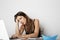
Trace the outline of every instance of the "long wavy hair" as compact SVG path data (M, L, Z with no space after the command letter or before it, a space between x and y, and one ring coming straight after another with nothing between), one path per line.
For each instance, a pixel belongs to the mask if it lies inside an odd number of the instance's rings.
M26 22L25 27L26 25L25 30L30 33L34 31L35 27L34 28L34 23L32 19L26 15L27 14L21 11L18 12L18 13L14 15L14 19L15 23L16 21L17 16L22 16L26 18Z

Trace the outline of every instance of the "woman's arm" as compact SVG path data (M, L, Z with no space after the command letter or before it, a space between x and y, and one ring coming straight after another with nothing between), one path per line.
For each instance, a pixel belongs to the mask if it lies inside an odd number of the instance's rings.
M39 32L39 20L37 19L35 19L34 25L35 23L35 28L34 33L27 35L22 35L23 38L26 38L37 37Z
M21 36L24 30L24 26L22 24L19 31L19 32Z
M22 25L19 30L19 24L17 20L16 23L15 34L12 35L11 38L17 38L15 37L19 38L22 34L24 30L24 26Z
M16 18L16 23L15 34L12 35L11 38L15 38L18 37L19 34L18 25L19 24L17 19Z
M19 34L19 22L16 18L16 23L15 34Z

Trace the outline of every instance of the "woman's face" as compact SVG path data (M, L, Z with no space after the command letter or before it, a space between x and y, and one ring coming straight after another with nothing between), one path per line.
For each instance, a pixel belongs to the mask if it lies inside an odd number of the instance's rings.
M17 16L17 19L20 23L25 24L26 24L26 18L22 16Z

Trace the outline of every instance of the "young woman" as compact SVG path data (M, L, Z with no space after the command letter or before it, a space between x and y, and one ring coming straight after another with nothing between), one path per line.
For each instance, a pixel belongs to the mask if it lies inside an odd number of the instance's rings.
M16 33L14 35L13 34L11 38L32 38L35 37L33 38L40 37L41 37L41 32L39 24L39 20L37 19L32 19L27 16L24 12L21 11L19 12L14 16L16 25ZM22 24L19 30L19 22ZM25 29L26 34L24 35L22 34Z

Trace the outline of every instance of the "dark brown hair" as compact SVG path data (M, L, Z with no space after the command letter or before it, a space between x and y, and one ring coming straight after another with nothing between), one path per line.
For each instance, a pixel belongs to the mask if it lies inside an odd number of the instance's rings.
M35 30L34 29L33 25L34 27L34 23L32 19L27 16L24 12L20 11L14 16L15 23L16 21L17 16L22 16L26 18L26 25L25 23L26 28L25 26L26 31L30 32L31 31ZM31 29L32 27L32 30Z
M23 12L21 11L17 13L14 17L15 23L16 21L17 16L22 16L26 18L27 20L28 16Z

